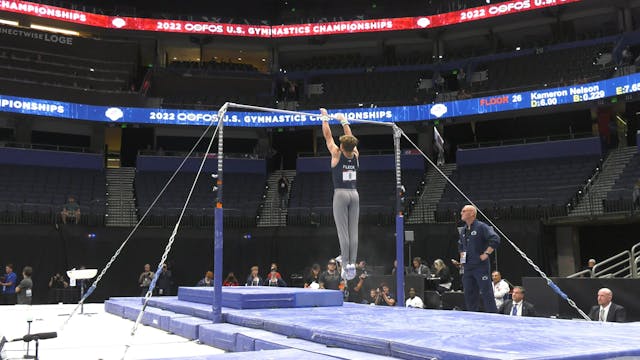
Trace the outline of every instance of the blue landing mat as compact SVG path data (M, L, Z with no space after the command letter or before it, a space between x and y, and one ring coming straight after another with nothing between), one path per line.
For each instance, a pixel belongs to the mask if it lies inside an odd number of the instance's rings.
M124 298L112 298L104 302L106 312L122 317L124 317L124 304L140 304L140 297L132 298L128 298L122 297Z
M194 340L199 338L199 334L200 326L213 323L209 320L193 317L184 317L180 318L176 317L177 318L171 318L169 325L169 331L175 334L186 338L190 340Z
M223 287L222 292L222 306L235 309L251 309L284 308L317 307L340 306L343 304L343 296L342 292L334 290L318 290L298 288L260 287ZM178 296L179 300L211 305L213 300L213 288L205 287L179 287Z
M315 354L303 351L291 349L281 350L258 351L250 354L244 353L229 353L201 356L197 356L174 358L152 359L155 360L232 360L252 358L250 360L322 360L337 359L332 357L323 355Z
M286 336L263 330L248 328L226 323L214 324L201 325L199 329L200 333L199 338L200 342L228 351L237 352L288 349L296 349L306 351L312 353L330 356L341 359L364 360L384 360L392 358L372 354L339 348L331 347L305 340L286 337Z
M142 320L143 324L161 329L170 332L170 323L172 319L183 318L189 317L189 315L163 310L150 304L143 315ZM105 312L135 321L141 308L141 298L136 298L133 300L122 301L116 297L105 301Z
M523 318L492 314L450 311L408 309L396 307L376 307L346 303L339 307L248 310L223 309L223 317L227 322L244 327L260 329L287 336L293 336L316 343L406 359L450 359L455 360L498 359L541 359L588 360L621 358L625 356L640 359L640 323L621 324L539 318ZM175 298L155 298L156 304L168 309L173 305L182 310L186 307L200 308L204 305L179 301ZM268 340L254 340L255 349L272 349L280 346Z
M206 304L194 303L180 300L176 297L158 297L149 299L148 306L186 315L208 319L212 319L212 306Z
M323 344L407 359L450 359L454 360L481 359L569 359L573 360L604 359L625 356L640 356L640 323L617 324L555 319L510 317L502 315L452 311L422 310L391 307L373 307L364 305L346 304L342 307L294 309L240 310L226 310L226 320L237 325L260 328L286 335L292 335Z

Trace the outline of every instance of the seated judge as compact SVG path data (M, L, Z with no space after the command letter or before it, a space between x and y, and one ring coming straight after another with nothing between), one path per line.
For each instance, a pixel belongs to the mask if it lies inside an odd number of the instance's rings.
M613 294L611 290L607 288L601 288L597 294L597 301L598 305L593 306L589 314L590 319L594 321L609 322L626 322L626 311L623 306L613 303L612 300Z
M524 300L525 294L525 290L522 286L517 286L513 288L512 296L512 300L505 300L499 308L498 313L506 315L514 316L518 316L535 317L536 315L534 305Z

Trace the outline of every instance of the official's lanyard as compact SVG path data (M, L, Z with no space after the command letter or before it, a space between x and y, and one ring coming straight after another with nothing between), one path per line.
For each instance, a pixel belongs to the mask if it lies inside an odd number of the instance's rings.
M471 229L467 227L465 227L465 231L464 236L466 244L465 250L468 250L469 244L470 239Z

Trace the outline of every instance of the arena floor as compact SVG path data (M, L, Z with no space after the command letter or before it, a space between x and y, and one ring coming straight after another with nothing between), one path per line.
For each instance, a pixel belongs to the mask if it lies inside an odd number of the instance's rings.
M9 339L19 338L27 334L27 319L33 319L31 333L58 331L58 338L40 341L39 358L43 360L101 360L121 359L125 349L125 345L131 342L126 359L148 359L170 357L209 355L224 353L224 351L183 338L152 327L140 326L132 341L130 335L133 323L129 320L106 313L103 304L89 304L84 307L85 313L95 313L91 315L75 315L62 332L58 330L67 317L60 314L69 314L75 305L0 306L0 334ZM26 345L23 341L5 344L3 356L9 359L22 359L26 352ZM30 345L30 355L36 354L33 341Z

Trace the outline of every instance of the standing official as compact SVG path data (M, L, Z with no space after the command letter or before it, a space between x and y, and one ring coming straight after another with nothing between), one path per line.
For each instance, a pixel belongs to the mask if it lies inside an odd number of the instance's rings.
M465 224L460 233L458 244L460 259L464 272L462 279L466 309L468 311L479 311L480 297L483 302L485 312L497 312L490 273L490 266L489 257L498 246L500 242L500 238L490 226L476 219L477 211L475 207L470 205L465 205L461 211L461 219Z

